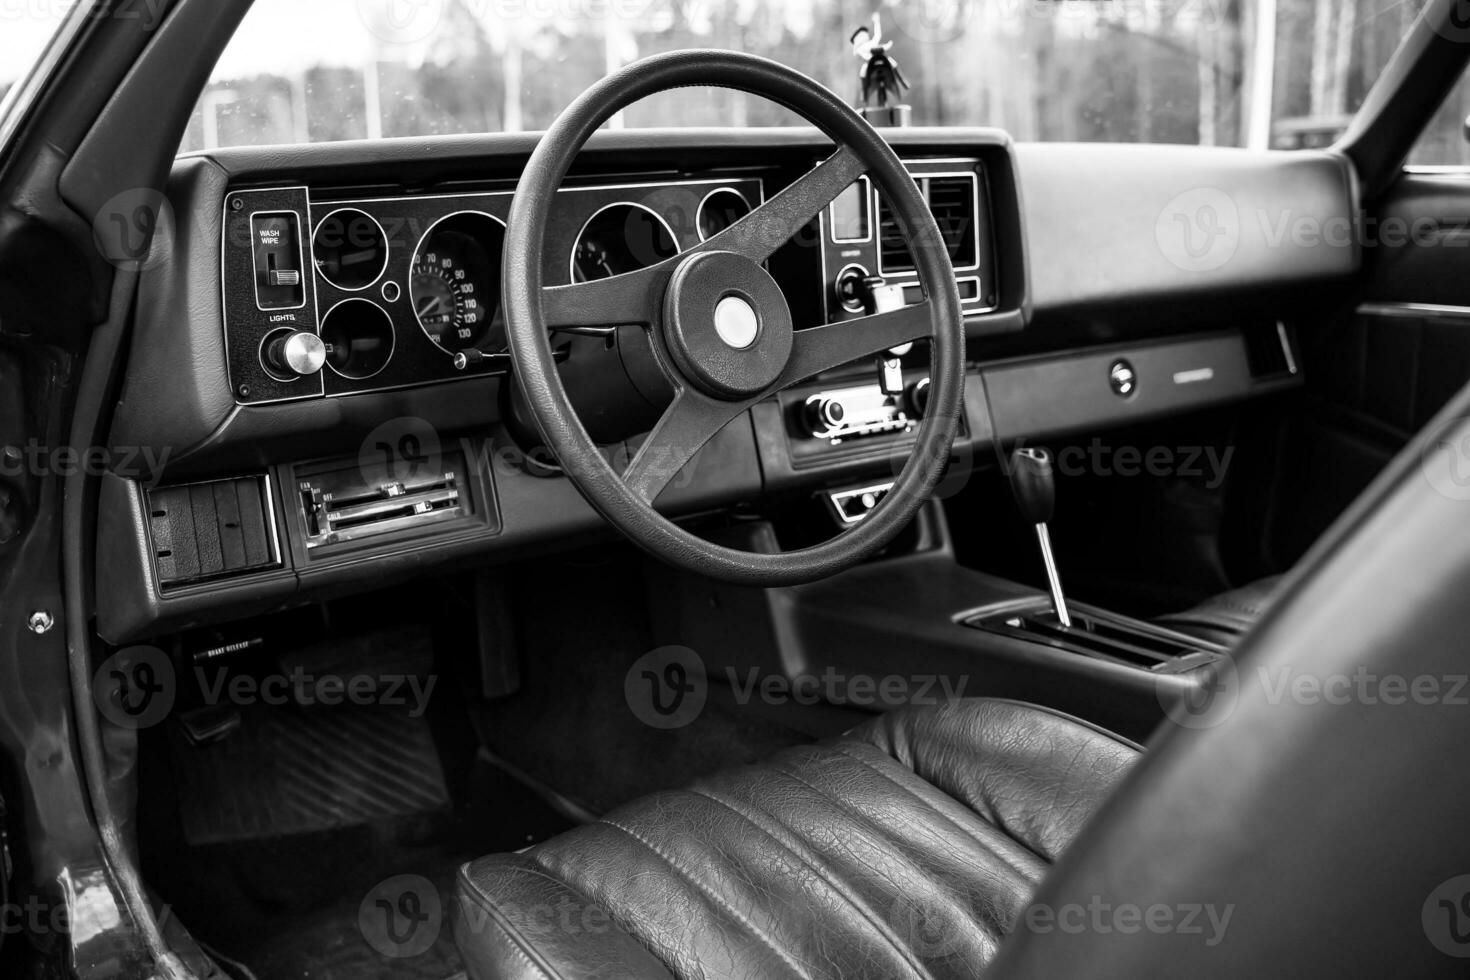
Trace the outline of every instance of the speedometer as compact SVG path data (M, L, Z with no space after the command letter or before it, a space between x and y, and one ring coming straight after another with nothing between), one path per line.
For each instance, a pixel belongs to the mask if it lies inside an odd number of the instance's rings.
M432 342L448 353L474 349L490 354L506 351L504 323L499 311L500 263L505 227L494 217L476 212L463 212L440 220L425 236L415 253L410 284L410 300L421 328Z

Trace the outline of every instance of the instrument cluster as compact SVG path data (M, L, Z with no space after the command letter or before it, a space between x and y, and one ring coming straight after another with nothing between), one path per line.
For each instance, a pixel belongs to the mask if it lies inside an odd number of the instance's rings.
M222 262L225 339L235 401L251 404L389 390L509 370L501 292L503 249L511 191L318 200L308 187L237 189L226 197ZM559 193L548 235L543 274L548 285L584 282L637 270L687 250L742 218L764 201L761 180L743 177L564 187Z

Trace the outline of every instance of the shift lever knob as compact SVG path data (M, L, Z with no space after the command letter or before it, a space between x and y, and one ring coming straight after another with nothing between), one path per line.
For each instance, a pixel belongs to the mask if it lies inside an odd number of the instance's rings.
M1070 628L1072 624L1051 545L1048 524L1053 515L1055 502L1055 479L1051 456L1045 449L1019 447L1011 454L1009 474L1014 497L1025 520L1034 526L1048 579L1054 610L1062 626Z
M1055 480L1051 456L1045 449L1018 447L1011 455L1009 476L1014 497L1026 523L1034 525L1049 523L1053 516L1055 503Z

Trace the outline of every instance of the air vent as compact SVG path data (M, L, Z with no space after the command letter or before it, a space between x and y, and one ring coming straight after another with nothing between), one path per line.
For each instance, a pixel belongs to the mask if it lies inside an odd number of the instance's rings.
M417 533L431 526L442 525L470 516L473 512L466 485L462 457L451 453L442 468L396 475L363 473L357 465L330 470L310 476L298 476L297 485L308 550L406 532Z
M921 192L928 203L948 250L953 265L958 269L974 268L978 255L978 230L976 218L977 179L972 175L916 177ZM880 198L880 235L881 269L886 274L914 271L915 266L904 233L886 201Z
M267 480L262 475L181 486L152 489L146 495L155 569L161 586L166 589L280 566Z

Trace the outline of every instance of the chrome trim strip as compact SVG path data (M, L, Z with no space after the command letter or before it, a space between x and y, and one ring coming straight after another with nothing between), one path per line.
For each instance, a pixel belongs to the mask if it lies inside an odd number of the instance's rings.
M392 244L382 224L370 213L349 205L343 205L334 208L326 213L312 228L310 239L311 263L313 272L342 292L353 293L365 292L381 280L389 267L392 250ZM322 224L334 215L344 211L355 211L369 218L378 230L383 242L384 253L382 265L372 280L361 287L348 287L336 282L322 270L316 258L316 240Z
M300 216L296 211L275 209L270 211L252 211L249 215L249 228L251 240L252 264L251 272L257 309L263 313L283 312L304 309L307 304L304 280L302 284L303 301L296 306L275 308L268 310L260 303L258 275L254 265L255 247L255 219L262 215L289 215L294 219L298 250L298 263L300 274L304 277L310 275L312 270L307 269L306 243Z
M739 197L746 209L746 213L740 220L749 215L754 209L749 201L742 192L729 185L724 185L713 189L706 194L697 207L695 213L695 230L701 244L708 240L704 233L702 219L705 207L715 195L728 192Z
M847 501L871 492L876 496L880 494L886 495L894 485L893 481L847 490L826 492L825 497L830 511L840 526L850 526L861 522L871 510L855 518L848 516L842 504Z
M221 204L221 234L219 242L221 325L226 374L230 381L231 395L235 407L274 404L325 396L325 377L318 371L316 390L262 401L242 401L230 365L229 307L225 265L228 247L227 232L231 199L239 195L301 190L305 199L305 213L298 213L298 233L311 226L311 204L309 188L304 185L294 185L277 188L250 188L226 191ZM319 312L314 258L307 253L304 239L301 245L303 266L310 264L311 268L303 270L311 285L311 300L302 307L310 306L314 315ZM320 317L314 325L315 332L320 336Z
M1278 319L1276 323L1276 330L1286 363L1290 374L1297 375L1299 370L1285 322Z
M573 240L571 252L568 258L568 267L570 283L575 285L584 283L590 280L579 280L576 267L577 253L587 230L594 221L603 214L615 208L629 207L644 211L652 217L664 228L675 247L675 257L685 251L681 244L677 235L664 217L646 205L638 202L621 200L612 202L598 209L586 220ZM697 220L696 214L696 237L698 237Z
M968 179L972 187L972 232L977 255L973 264L953 267L956 273L978 271L980 267L980 207L980 184L978 171L910 172L916 183L921 179L952 178ZM881 236L881 206L875 187L873 207L874 233L877 241L878 274L886 277L919 277L916 269L888 271L883 268L883 260ZM911 161L916 164L931 161ZM905 165L909 165L910 161L904 161ZM926 206L930 205L926 198Z
M1359 314L1364 315L1394 317L1427 317L1470 318L1470 306L1464 306L1444 304L1432 304L1405 302L1367 302L1359 305L1355 311Z
M982 161L977 157L935 158L917 157L900 160L914 179L936 176L972 176L976 182L975 214L977 243L979 233L979 191L986 190L988 203L988 184L982 184ZM826 244L842 245L831 240L829 229L830 205L817 216L820 241L819 260L823 320L827 323L838 322L833 320L834 312L831 301L833 280L828 277ZM870 203L873 234L866 244L874 244L876 265L881 265L881 244L878 207L878 188L870 181L872 197ZM983 307L983 282L975 300L961 300L962 316L967 317L989 314L999 309L999 303ZM963 164L972 168L962 174L945 171L927 172L915 172L914 168L939 164ZM891 284L904 286L922 282L916 270L893 273L886 277L892 280ZM976 264L956 271L978 272L980 268L980 257L977 250ZM979 282L980 276L956 276L956 283L972 278Z
M876 234L877 217L875 211L877 200L872 180L866 175L862 175L854 182L865 187L864 198L866 202L865 209L865 223L868 231L864 237L847 239L837 237L835 209L836 199L828 204L826 211L833 226L830 238L831 243L836 245L851 244L868 244L873 242Z
M334 304L319 317L317 334L320 337L330 315L343 306L350 303L365 303L382 315L388 323L390 340L388 355L377 369L366 375L359 376L349 375L338 369L328 360L324 365L324 369L329 369L341 379L350 382L370 380L383 372L391 361L396 351L397 332L392 315L375 300L362 296L347 296Z

